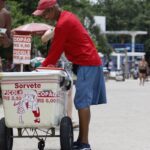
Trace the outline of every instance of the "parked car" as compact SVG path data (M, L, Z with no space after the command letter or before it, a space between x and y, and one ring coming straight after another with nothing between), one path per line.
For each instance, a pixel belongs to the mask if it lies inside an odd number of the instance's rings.
M138 79L139 76L138 69L134 69L133 74L133 79Z
M119 68L116 72L116 78L115 76L116 81L125 81L125 77L124 72L120 69Z
M108 80L109 78L109 72L107 68L108 67L103 67L103 71L105 80Z

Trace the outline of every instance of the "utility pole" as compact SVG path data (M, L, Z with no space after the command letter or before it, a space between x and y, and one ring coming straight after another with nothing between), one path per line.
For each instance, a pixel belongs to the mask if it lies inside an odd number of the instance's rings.
M125 67L125 78L128 79L129 77L129 73L128 75L129 71L128 61L128 57L127 53L128 51L126 47L124 51L125 53L125 63L124 61Z

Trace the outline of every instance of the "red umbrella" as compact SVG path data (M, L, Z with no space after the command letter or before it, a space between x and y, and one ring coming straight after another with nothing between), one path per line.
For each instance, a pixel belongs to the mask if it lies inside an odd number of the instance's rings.
M41 35L46 31L49 29L54 28L52 26L42 23L28 23L30 24L26 24L18 27L12 30L12 33L14 34L18 34L21 35L19 34L23 35L21 34L26 35L30 34L35 35Z

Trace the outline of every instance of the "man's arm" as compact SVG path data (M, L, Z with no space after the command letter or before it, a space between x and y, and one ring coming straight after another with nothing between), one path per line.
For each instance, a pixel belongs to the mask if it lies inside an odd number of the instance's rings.
M51 46L49 50L48 56L46 58L42 64L42 66L55 65L63 52L64 48L64 45L68 36L68 31L67 29L63 27L58 27L60 28L55 28L54 38L53 38Z
M7 30L5 35L4 36L4 47L8 47L12 44L11 31L11 23L12 19L11 21L11 16L9 12L5 13L5 20L6 24L5 22L5 27Z

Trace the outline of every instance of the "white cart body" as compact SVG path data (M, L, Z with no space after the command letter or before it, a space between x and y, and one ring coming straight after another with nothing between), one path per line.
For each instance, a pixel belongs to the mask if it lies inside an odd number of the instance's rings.
M32 72L18 72L0 73L1 85L3 105L4 109L5 121L7 127L16 128L29 128L33 127L44 128L48 128L58 126L61 120L66 114L66 91L62 90L60 86L60 82L62 77L66 77L67 75L65 71L61 70L46 70L48 71Z

